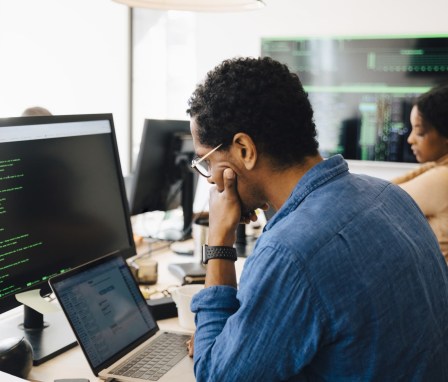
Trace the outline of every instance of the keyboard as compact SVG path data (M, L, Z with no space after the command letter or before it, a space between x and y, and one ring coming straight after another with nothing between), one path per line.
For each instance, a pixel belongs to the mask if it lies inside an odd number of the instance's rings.
M151 342L147 346L110 372L112 374L119 376L124 376L138 378L149 381L157 381L188 354L186 343L192 336L172 333L164 333Z

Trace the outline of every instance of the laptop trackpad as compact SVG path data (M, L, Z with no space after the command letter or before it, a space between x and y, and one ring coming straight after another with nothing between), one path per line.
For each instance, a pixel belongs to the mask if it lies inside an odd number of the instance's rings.
M181 360L178 364L163 376L159 381L162 382L180 382L178 381L187 382L195 382L196 380L194 374L193 368L194 364L192 357L187 356Z

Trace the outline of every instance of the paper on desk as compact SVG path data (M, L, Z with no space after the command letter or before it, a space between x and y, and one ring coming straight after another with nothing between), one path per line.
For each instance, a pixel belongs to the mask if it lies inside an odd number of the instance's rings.
M54 313L61 310L58 305L49 302L41 297L38 289L34 289L23 293L16 294L16 299L21 303L33 309L42 314Z
M0 380L3 382L17 382L26 381L25 379L19 378L1 371L0 372Z

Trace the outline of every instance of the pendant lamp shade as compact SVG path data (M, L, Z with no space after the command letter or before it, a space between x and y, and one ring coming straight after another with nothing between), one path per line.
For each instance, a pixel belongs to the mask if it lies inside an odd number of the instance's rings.
M144 8L148 8L160 10L172 10L191 11L214 12L233 12L253 10L263 8L265 5L262 0L112 0L130 7Z

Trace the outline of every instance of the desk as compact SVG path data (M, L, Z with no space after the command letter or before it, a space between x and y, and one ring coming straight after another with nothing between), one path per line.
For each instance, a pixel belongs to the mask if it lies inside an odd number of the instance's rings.
M53 382L54 379L61 378L86 378L93 382L102 380L94 376L79 346L77 346L60 355L36 367L33 367L28 377L30 380L46 382ZM157 286L161 288L174 285L180 285L180 281L168 272L168 264L173 263L185 263L192 262L192 257L174 254L167 248L163 249L157 250L150 256L158 262L158 281ZM186 330L179 327L177 317L159 321L158 322L160 329L165 330ZM238 278L241 273L245 259L239 258L236 264ZM143 243L138 249L139 254L147 252L149 248L148 244ZM19 309L15 314L21 314L23 309ZM7 312L8 316L13 312Z
M28 377L31 381L52 382L58 378L86 378L93 382L102 380L93 374L83 353L80 347L76 346L60 355L36 367L33 367ZM160 328L166 330L184 330L178 324L177 317L164 320L158 322Z

